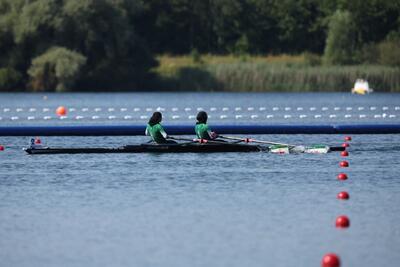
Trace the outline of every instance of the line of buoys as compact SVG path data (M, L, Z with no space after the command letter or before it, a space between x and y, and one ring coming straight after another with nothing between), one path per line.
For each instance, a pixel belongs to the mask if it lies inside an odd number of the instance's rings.
M324 254L321 264L322 267L340 267L341 263L339 256L333 253L329 253L325 255ZM338 228L348 228L350 225L350 219L345 215L341 215L336 218L335 225ZM337 199L342 200L348 200L350 197L349 193L345 191L344 191L337 193ZM337 179L343 181L348 179L347 175L344 173L340 173L337 175ZM346 161L341 161L339 165L341 166L339 167L348 167L349 163ZM347 157L349 154L347 150L343 150L341 154L342 157ZM348 142L352 140L350 136L346 136L345 138L345 142ZM348 143L345 143L342 145L346 148L349 147Z
M293 119L297 117L290 114L277 115L269 114L263 116L256 114L246 115L238 114L233 116L225 115L216 116L217 119L226 119L231 118L237 120L246 119L250 119L254 120L255 119L259 120L277 118L288 120ZM35 116L20 117L18 116L13 116L8 118L4 118L0 117L0 120L6 120L17 121L26 119L27 120L35 120ZM319 114L313 116L311 115L301 114L297 116L300 119L310 118L319 119L323 118L323 116ZM176 116L180 116L181 118L185 118L185 116L173 115L169 117L176 121ZM337 118L337 115L331 113L328 117L332 119ZM67 119L66 115L56 114L61 119ZM122 115L115 118L125 119L126 118ZM343 143L342 146L346 147L350 144L346 143ZM390 115L389 118L395 118L395 115ZM360 119L366 116L364 115L360 115ZM188 116L188 119L191 119L192 116ZM69 118L75 118L74 116ZM169 116L165 116L166 118ZM71 109L68 110L71 111Z
M326 112L330 110L339 111L341 110L346 111L354 111L352 110L361 111L369 110L372 111L377 111L381 110L385 112L396 111L400 111L400 106L391 107L387 106L378 107L372 106L368 108L362 107L327 107L325 106L318 108L314 106L308 107L276 107L278 106L271 107L267 107L263 106L257 107L252 106L248 107L229 107L225 106L220 108L215 106L207 109L213 112L219 110L223 112L227 112L231 110L238 111L243 111L241 110L250 111L258 110L261 111L266 111L270 110L275 111L281 111L279 110L289 111L293 110L300 111L308 110L312 111L316 111L320 110ZM153 110L162 111L170 110L173 112L178 112L181 108L175 107L170 108L160 107L155 108L153 107L148 107L144 108L136 107L131 110L136 112L142 109L148 112L152 112ZM15 109L6 107L1 110L5 113L14 110L19 113L25 111L34 112L40 109L35 107L28 108L20 107L16 107ZM127 112L131 109L128 107L110 107L108 108L103 108L111 112L118 110L121 112ZM98 112L104 109L99 107L92 108L86 107L78 108L83 112L87 112L93 109L93 111ZM396 117L396 114L389 114L384 113L380 114L376 114L372 117L380 118L388 117ZM181 109L188 112L196 108L186 107ZM41 109L43 112L47 112L51 109L46 107ZM67 111L72 112L77 110L77 108L70 108ZM198 107L197 111L204 110L202 107ZM365 117L369 115L360 114L361 117ZM344 116L350 117L353 115L347 114ZM58 107L61 108L62 106Z

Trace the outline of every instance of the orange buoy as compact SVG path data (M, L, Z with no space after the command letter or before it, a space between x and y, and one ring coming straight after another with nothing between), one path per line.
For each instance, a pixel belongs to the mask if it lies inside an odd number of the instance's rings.
M63 106L59 106L56 110L56 114L59 116L65 116L67 112L66 108Z
M2 145L0 145L0 151L4 151L5 147Z
M349 147L351 146L347 143L343 143L342 146L343 147Z
M339 228L346 228L350 226L350 221L348 217L344 215L340 215L342 216L338 216L336 220L336 227Z
M348 151L345 150L341 152L341 156L344 157L350 156L349 155Z
M341 166L339 167L349 167L349 163L346 161L341 161L339 165Z
M343 139L346 141L351 141L352 140L351 136L347 136Z
M340 259L336 254L332 253L329 253L325 255L324 256L321 263L321 267L340 267Z
M343 200L348 200L350 196L349 196L348 192L344 191L341 192L337 194L337 198Z
M338 173L337 179L340 180L347 180L348 178L348 176L344 173L340 173L339 175Z

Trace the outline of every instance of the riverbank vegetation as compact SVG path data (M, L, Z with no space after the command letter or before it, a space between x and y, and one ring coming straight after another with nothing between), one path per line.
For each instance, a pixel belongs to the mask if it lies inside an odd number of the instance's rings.
M382 65L353 65L339 66L322 64L322 58L317 55L309 54L295 56L282 55L278 56L245 56L241 57L204 55L196 59L189 56L174 57L168 56L161 56L157 58L161 64L153 70L162 80L156 87L166 90L195 90L200 91L204 90L213 91L252 91L256 92L269 91L295 91L318 92L349 91L353 86L356 79L360 77L367 79L375 90L381 92L400 92L400 68Z
M350 1L332 0L289 0L285 1L271 0L95 0L0 0L0 91L88 91L155 90L174 90L273 91L349 91L357 77L367 79L376 91L400 92L400 2L380 0Z

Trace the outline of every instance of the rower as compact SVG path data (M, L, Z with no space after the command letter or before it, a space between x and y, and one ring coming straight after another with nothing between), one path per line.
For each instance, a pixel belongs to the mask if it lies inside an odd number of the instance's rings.
M205 111L200 111L197 115L196 119L197 119L195 130L197 137L198 138L200 139L211 140L215 139L219 136L214 132L212 132L207 124L208 115L207 114Z
M161 124L160 124L162 120L162 114L159 112L154 112L152 116L149 120L148 124L145 131L145 135L149 135L151 136L153 141L159 144L172 144L177 142L171 140L167 140L169 137L165 131L164 130Z

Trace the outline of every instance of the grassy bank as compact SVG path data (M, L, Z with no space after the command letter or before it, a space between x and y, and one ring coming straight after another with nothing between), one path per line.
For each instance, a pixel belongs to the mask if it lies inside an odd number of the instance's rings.
M357 78L363 78L368 80L371 87L380 92L400 92L400 68L375 65L338 66L326 66L320 65L321 60L317 56L307 55L290 56L286 55L276 56L255 57L247 56L238 57L230 56L214 56L210 55L200 56L182 56L178 57L164 56L158 57L160 64L154 71L160 78L158 87L168 90L211 91L252 91L256 92L269 91L324 91L328 92L339 91L349 91Z

